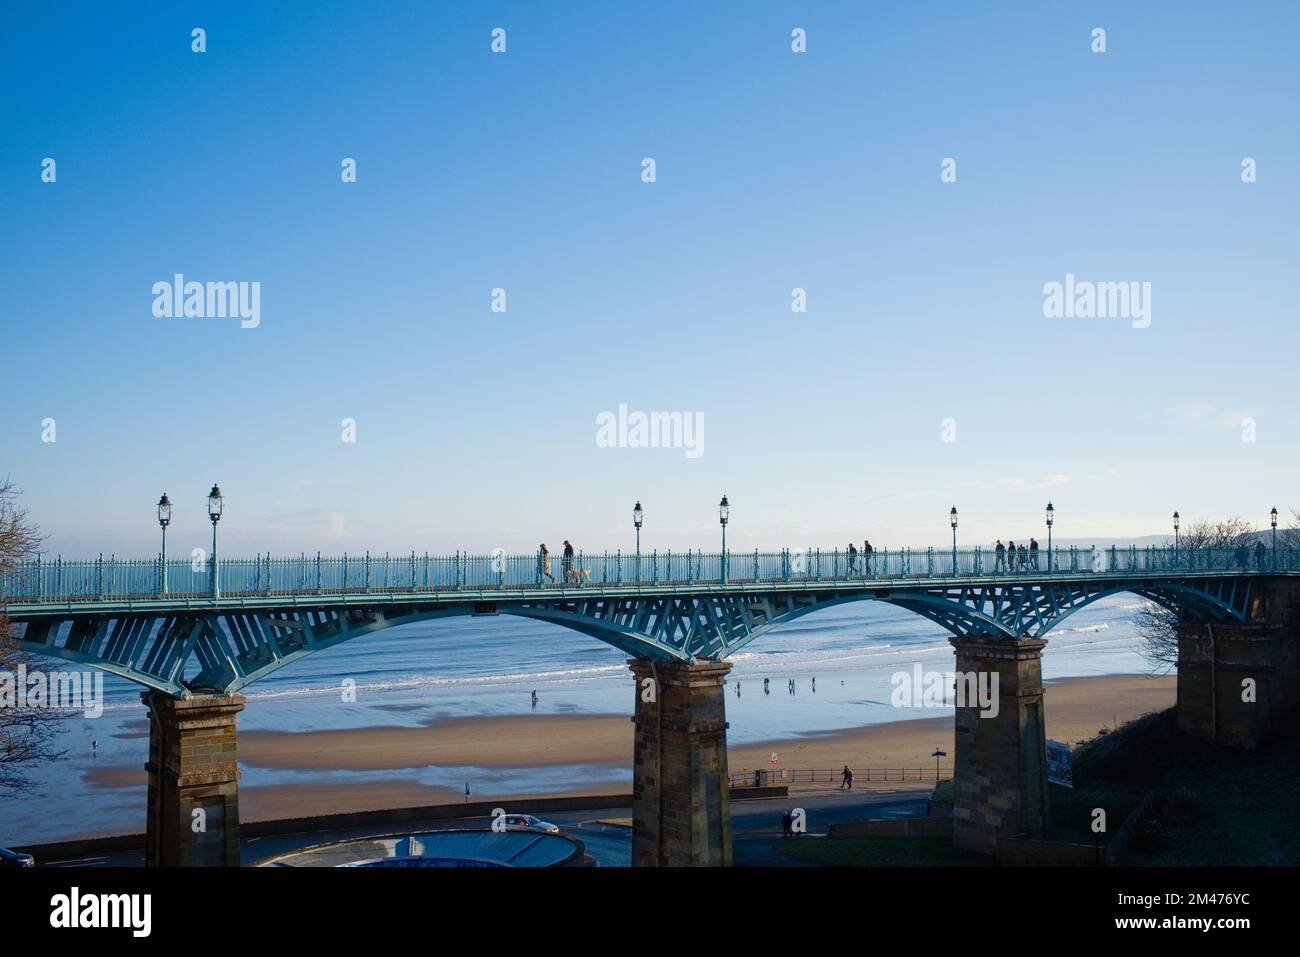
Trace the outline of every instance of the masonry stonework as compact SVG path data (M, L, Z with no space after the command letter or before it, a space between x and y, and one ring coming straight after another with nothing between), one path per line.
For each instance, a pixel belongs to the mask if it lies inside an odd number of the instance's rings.
M150 732L146 842L146 864L150 866L236 866L240 865L236 720L246 701L242 695L202 695L181 699L158 692L146 692L141 696L150 713Z
M953 846L994 855L999 837L1018 835L1041 837L1048 826L1048 802L1041 655L1046 639L1009 640L965 637L949 639L956 652L957 672L998 675L997 716L982 716L978 706L956 707Z
M729 663L706 661L692 663L633 659L628 663L636 678L633 799L633 866L729 866L732 861L728 784L724 680L731 667Z

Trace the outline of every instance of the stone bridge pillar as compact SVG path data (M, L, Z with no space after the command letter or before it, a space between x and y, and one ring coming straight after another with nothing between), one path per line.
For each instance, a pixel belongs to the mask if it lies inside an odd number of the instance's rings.
M236 718L246 702L242 695L199 695L183 700L158 692L147 692L141 696L150 713L146 862L148 866L240 866L237 759L236 755Z
M976 674L979 688L992 690L994 675L998 684L987 714L968 695L964 705L955 708L954 847L993 855L999 837L1016 835L1043 836L1048 824L1048 802L1041 655L1046 639L953 638L959 685L963 675Z
M1177 695L1177 723L1181 732L1222 745L1252 750L1293 722L1300 700L1300 583L1282 578L1256 580L1247 612L1248 623L1212 623L1187 617L1175 626L1178 649Z
M633 838L632 861L634 866L728 866L733 862L729 811L724 679L731 667L727 662L702 661L694 664L638 658L628 663L636 678L633 801Z

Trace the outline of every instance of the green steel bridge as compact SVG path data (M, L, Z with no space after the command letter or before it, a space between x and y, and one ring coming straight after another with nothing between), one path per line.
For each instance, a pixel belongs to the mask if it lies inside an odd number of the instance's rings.
M1260 545L1216 549L1157 547L1043 549L1004 559L986 548L878 550L869 557L807 548L766 552L577 553L569 563L559 556L490 554L275 557L193 562L150 560L36 561L0 571L0 610L13 622L20 647L31 652L98 668L178 698L204 693L233 692L307 655L379 629L450 616L510 614L554 623L599 639L634 657L684 661L723 660L774 627L832 605L866 599L888 602L921 614L952 634L1007 639L1038 638L1077 609L1109 595L1128 591L1197 620L1247 622L1251 615L1252 585L1264 576L1300 576L1300 551Z

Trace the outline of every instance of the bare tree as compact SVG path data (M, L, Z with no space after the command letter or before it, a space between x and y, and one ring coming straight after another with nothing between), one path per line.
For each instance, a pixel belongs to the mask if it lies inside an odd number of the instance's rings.
M1155 674L1167 674L1176 667L1178 659L1178 644L1175 628L1178 618L1177 612L1149 600L1135 618L1140 638L1139 652L1147 660ZM1256 536L1256 528L1239 515L1216 522L1203 520L1192 523L1180 533L1178 541L1179 549L1222 548L1242 547L1253 542Z
M15 692L9 700L0 699L0 795L28 790L33 785L26 773L32 766L58 757L60 753L52 747L57 722L64 717L63 713L52 709L19 706ZM27 511L17 505L18 491L7 477L0 481L0 576L34 556L42 540L37 527L30 519ZM5 615L4 596L0 593L0 686L6 685L14 693L20 666L28 663L31 658L20 650L13 638L9 621Z

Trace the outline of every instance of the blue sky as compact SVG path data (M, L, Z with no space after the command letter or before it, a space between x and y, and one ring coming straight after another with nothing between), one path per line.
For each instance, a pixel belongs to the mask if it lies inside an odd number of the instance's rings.
M175 502L174 547L206 544L205 492L216 480L226 494L225 551L526 549L567 538L588 549L632 547L631 503L646 506L645 548L714 546L720 494L731 499L734 546L944 543L953 503L968 542L1037 534L1052 497L1062 538L1164 532L1175 507L1188 517L1242 514L1257 523L1296 502L1295 300L1300 196L1295 4L958 3L322 4L46 5L11 11L0 46L3 324L6 357L0 459L57 553L148 555L157 546L153 504L164 489ZM151 286L179 272L194 280L261 282L261 326L220 318L155 318ZM1151 320L1045 318L1042 286L1070 273L1096 281L1151 282ZM702 415L705 452L596 446L596 416L619 407ZM507 30L507 53L489 51L493 27ZM357 183L340 182L342 158L356 158ZM791 313L792 288L807 290L808 312ZM192 28L207 30L207 53L190 51ZM807 30L807 53L790 51L792 28ZM939 181L943 158L957 160L957 182ZM1107 52L1090 51L1093 27L1107 30ZM1241 182L1243 158L1257 160L1258 182ZM57 183L41 182L43 158L57 160ZM507 313L489 310L495 287L507 290ZM641 182L642 158L656 159L657 182ZM340 441L342 419L356 419L357 442ZM57 442L42 442L43 419L57 422ZM956 442L941 442L945 418L956 420Z

